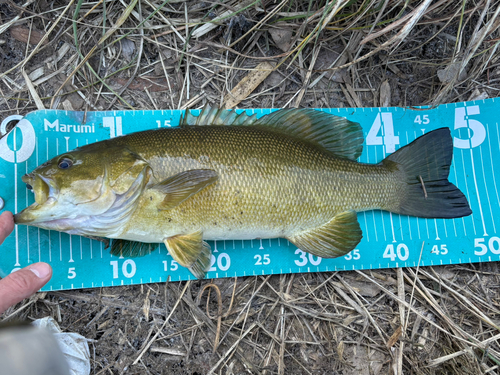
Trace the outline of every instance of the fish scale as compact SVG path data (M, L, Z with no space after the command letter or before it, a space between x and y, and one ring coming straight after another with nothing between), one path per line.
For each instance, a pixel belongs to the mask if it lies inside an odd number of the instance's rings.
M451 104L417 110L396 108L326 109L330 113L343 116L362 125L366 141L359 162L379 163L385 155L409 143L423 133L444 126L451 127L455 145L453 164L450 173L450 180L462 188L471 205L473 216L450 220L417 218L377 211L369 211L357 214L365 237L354 251L344 257L333 259L322 259L307 254L283 239L229 240L211 242L214 257L207 278L241 275L361 269L474 262L498 260L500 255L500 240L497 230L499 225L500 203L497 187L500 182L494 168L494 160L500 156L500 136L494 114L498 109L494 99L484 101ZM5 201L6 209L17 212L33 202L33 195L27 191L19 177L51 157L84 144L135 131L175 125L179 122L181 111L138 111L88 112L86 119L83 113L59 111L37 111L28 114L8 136L0 139L0 179L8 183L2 183L0 194ZM0 274L5 275L20 267L39 260L48 261L54 268L54 277L44 290L52 290L165 281L169 276L171 280L185 280L193 277L188 271L175 264L162 245L158 251L142 258L126 259L110 255L101 242L57 232L17 226L15 232L1 247ZM254 110L258 117L269 110ZM5 120L0 130L5 131Z
M219 177L217 184L200 192L170 211L158 211L157 206L163 198L160 194L151 200L147 193L131 218L127 229L121 235L123 239L142 240L134 234L149 229L151 242L161 242L163 238L182 233L191 233L201 229L206 240L234 238L245 239L287 236L299 231L309 230L326 223L338 213L351 209L361 210L365 208L380 207L395 191L395 182L387 173L385 179L380 179L382 167L362 164L337 158L316 147L260 129L236 126L202 127L191 126L173 130L163 129L108 141L110 145L126 147L149 163L158 182L185 170L198 169L214 169ZM363 190L365 194L364 199L357 199ZM226 169L228 165L233 167L234 171ZM166 220L169 224L165 229Z

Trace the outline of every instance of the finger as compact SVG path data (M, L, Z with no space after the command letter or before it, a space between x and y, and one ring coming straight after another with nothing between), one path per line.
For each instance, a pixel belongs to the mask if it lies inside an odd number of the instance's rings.
M16 304L26 298L31 296L46 284L50 279L52 275L52 268L46 263L36 263L10 274L0 281L0 315L8 308Z
M12 213L8 211L4 211L0 216L0 245L2 244L4 240L13 230L14 226L14 222Z

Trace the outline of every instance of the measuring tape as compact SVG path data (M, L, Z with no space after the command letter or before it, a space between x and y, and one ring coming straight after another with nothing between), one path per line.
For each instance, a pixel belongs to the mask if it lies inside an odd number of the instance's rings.
M471 216L455 219L427 219L410 217L379 211L369 211L357 214L364 237L356 249L343 257L332 259L323 259L304 252L284 239L240 240L211 241L212 261L206 277L211 278L290 273L372 269L483 262L500 260L500 239L497 230L500 226L499 171L495 172L494 160L500 160L500 130L497 124L499 100L489 99L483 101L447 104L432 108L359 108L321 109L326 112L360 123L365 135L364 151L358 161L366 163L378 163L388 154L409 143L426 132L445 126L451 129L454 142L454 156L449 179L465 193L473 212ZM4 201L4 209L17 213L34 202L34 198L20 178L42 163L59 154L83 145L137 131L156 128L177 126L183 111L175 110L84 112L41 110L23 116L10 116L1 123L0 132L6 135L8 122L20 120L11 132L0 139L0 196ZM126 259L111 255L101 242L77 236L25 226L16 226L12 235L8 237L0 249L0 276L2 277L31 263L42 261L50 263L54 270L53 279L41 290L59 290L156 282L188 280L193 278L190 272L176 263L162 244L160 250L141 258ZM270 113L269 109L256 109L246 111L259 116Z

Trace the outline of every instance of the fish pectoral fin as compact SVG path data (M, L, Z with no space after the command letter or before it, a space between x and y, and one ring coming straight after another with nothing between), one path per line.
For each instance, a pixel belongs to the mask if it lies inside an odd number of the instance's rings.
M203 279L210 266L211 256L211 248L202 238L202 231L198 231L194 233L185 235L178 235L164 239L164 242L170 254L177 263L189 269L194 276L199 279Z
M317 256L324 258L333 258L343 256L353 250L360 241L362 237L362 232L359 225L355 211L347 211L336 215L332 220L318 228L300 233L296 235L286 238L300 249Z
M168 178L152 187L152 189L157 190L165 194L165 198L163 200L158 206L158 210L168 210L173 208L210 185L214 183L218 180L218 175L214 170L206 169L196 169L182 172Z
M118 239L111 239L111 246L110 250L111 254L117 256L121 256L129 258L134 257L141 257L149 254L154 251L158 248L158 243L148 243L133 241Z

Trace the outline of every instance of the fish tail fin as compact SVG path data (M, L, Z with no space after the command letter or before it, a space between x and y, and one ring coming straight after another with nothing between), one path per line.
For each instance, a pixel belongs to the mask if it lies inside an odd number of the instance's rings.
M400 149L383 160L381 164L390 170L402 173L403 185L399 200L395 200L387 210L398 213L413 216L428 218L456 218L470 215L472 212L466 197L456 186L448 181L453 149L453 142L449 128L441 128L423 135L408 145Z

